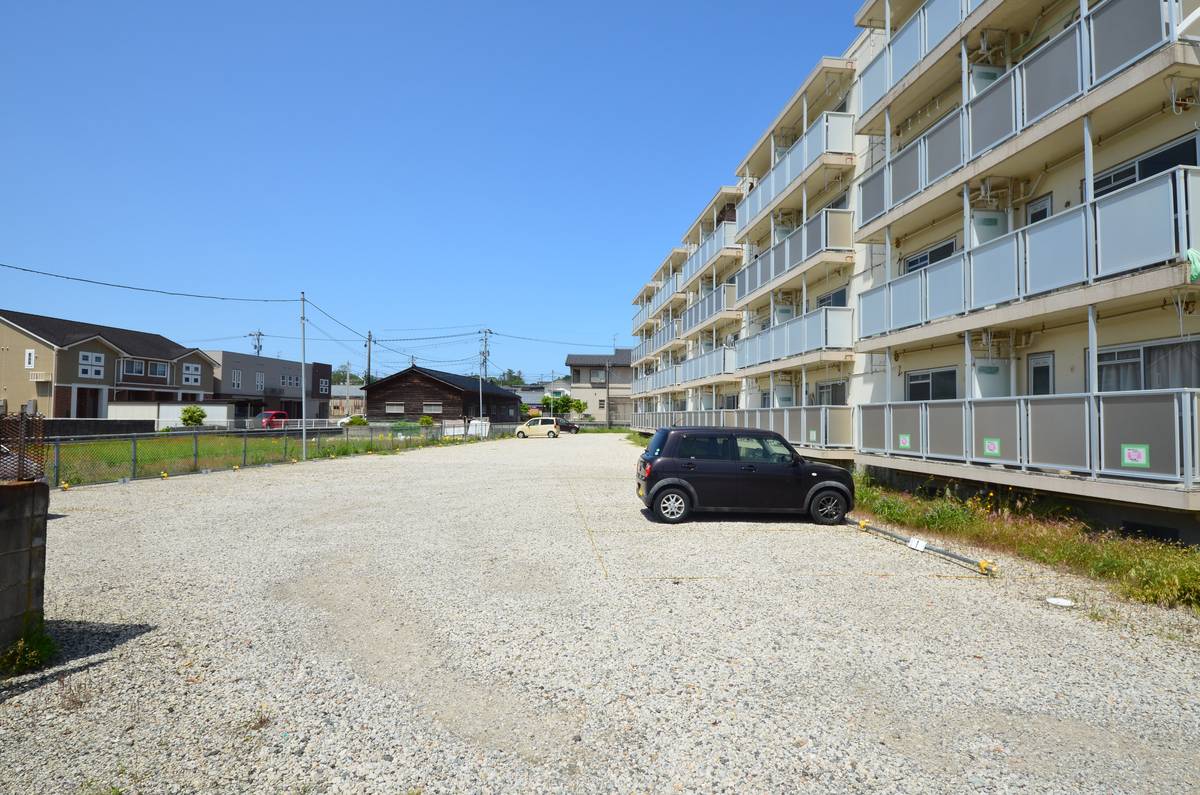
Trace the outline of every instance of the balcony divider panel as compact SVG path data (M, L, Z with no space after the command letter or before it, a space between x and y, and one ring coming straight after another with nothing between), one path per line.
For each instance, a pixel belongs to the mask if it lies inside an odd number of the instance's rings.
M1024 99L1024 124L1031 124L1079 95L1082 91L1080 26L1076 24L1056 36L1019 65L1023 75L1022 84Z
M1016 73L1013 69L982 91L969 104L969 124L972 158L978 156L1016 133L1015 95Z
M888 290L887 284L859 294L859 336L865 338L881 334L889 330L887 318Z
M964 444L965 403L959 399L950 401L932 401L926 404L928 433L927 454L932 457L957 460L961 461L965 459Z
M860 448L864 451L885 453L889 444L886 433L886 416L888 409L887 404L872 404L858 406L858 413L860 420Z
M825 435L823 441L824 446L853 447L853 409L848 406L831 406L825 408Z
M864 69L861 74L860 87L860 112L866 111L877 103L881 99L888 89L887 60L888 60L887 51L883 50Z
M925 316L928 321L962 313L965 309L964 278L964 256L960 253L926 267L926 301Z
M1140 393L1100 394L1101 445L1101 470L1106 474L1175 480L1181 477L1179 403L1179 392L1144 392Z
M924 277L923 271L915 271L891 282L889 286L891 330L894 330L921 324L924 320L922 309L922 284Z
M992 398L972 401L971 412L974 463L1017 465L1021 463L1021 437L1020 400L1015 398Z
M807 445L818 446L824 446L826 442L824 428L822 421L822 411L820 407L805 407L800 410L803 426L802 442Z
M1026 295L1035 294L1086 281L1088 277L1088 262L1084 254L1087 247L1086 221L1087 206L1080 205L1024 228L1023 234L1026 241Z
M826 335L828 309L821 309L805 315L802 319L804 332L802 346L792 353L799 354L806 352L825 348L829 344Z
M926 147L925 177L923 185L928 185L957 169L963 165L962 130L962 113L960 109L955 109L944 119L933 126L925 135Z
M971 294L969 298L969 309L977 309L1010 301L1019 296L1019 281L1020 251L1017 234L1011 233L973 249L969 257Z
M859 198L860 226L861 226L883 214L887 208L885 204L885 180L887 168L881 167L860 182Z
M923 428L924 424L924 412L922 403L894 403L891 408L892 422L892 435L889 446L890 452L895 455L921 456L925 451Z
M1092 70L1095 83L1103 80L1157 46L1165 39L1163 12L1163 3L1159 0L1107 0L1089 11L1089 28L1091 35Z
M1090 399L1085 395L1065 395L1029 397L1026 402L1028 436L1026 442L1026 462L1036 468L1062 469L1079 472L1090 472L1089 429L1089 411Z
M1097 276L1104 276L1127 271L1175 258L1180 252L1176 242L1176 230L1174 188L1174 171L1150 178L1114 192L1097 200L1095 206L1097 230Z
M889 170L892 185L891 194L891 201L893 206L916 194L922 187L920 179L921 165L920 153L921 149L920 140L918 139L901 151L893 158Z

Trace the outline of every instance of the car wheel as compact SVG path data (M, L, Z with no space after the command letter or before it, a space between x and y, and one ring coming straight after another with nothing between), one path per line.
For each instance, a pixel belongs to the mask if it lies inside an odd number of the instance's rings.
M579 429L577 428L571 431L572 434L577 434L579 433Z
M519 431L515 434L517 438L526 438L526 433L523 431Z
M551 431L547 434L549 438L555 438L559 435L555 432Z
M673 488L668 488L663 490L654 498L654 513L659 520L665 523L673 524L685 521L690 514L691 508L690 498L686 492L681 489Z
M846 498L838 491L831 489L819 491L812 499L809 512L812 520L815 524L827 525L834 525L843 523L847 507Z

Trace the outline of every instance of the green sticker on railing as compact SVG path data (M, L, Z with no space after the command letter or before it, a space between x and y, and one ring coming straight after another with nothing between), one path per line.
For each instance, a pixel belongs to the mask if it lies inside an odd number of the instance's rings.
M1148 469L1150 466L1150 449L1148 444L1121 444L1121 463L1122 467Z
M911 434L898 434L897 448L903 450L911 450Z
M983 444L982 455L989 457L1001 457L1001 442L1000 438L986 437L982 439Z

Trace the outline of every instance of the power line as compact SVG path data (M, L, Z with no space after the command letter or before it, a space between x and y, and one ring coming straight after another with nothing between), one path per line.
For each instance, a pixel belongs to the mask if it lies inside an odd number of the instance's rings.
M402 337L378 339L375 341L390 342L420 341L427 340L449 339L471 337L477 335L482 330L466 332L453 334L409 337Z
M419 331L442 330L466 328L477 329L487 324L481 323L474 323L470 324L463 324L447 326L431 327L394 328L384 328L383 330L388 332L407 331Z
M361 339L365 340L367 336L358 332L332 315L310 300L306 302L319 311L319 312L347 330L356 335Z
M529 337L507 334L493 331L492 333L497 336L520 340L550 344L562 345L574 347L583 347L608 349L612 346L585 343L569 342L563 341Z
M223 296L182 292L135 286L109 282L55 273L0 263L0 267L21 272L88 284L177 297L236 302L269 303L298 303L300 299L282 298L254 298Z

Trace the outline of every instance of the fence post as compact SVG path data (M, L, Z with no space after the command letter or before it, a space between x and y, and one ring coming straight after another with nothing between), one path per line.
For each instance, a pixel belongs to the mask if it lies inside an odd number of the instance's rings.
M287 433L285 428L282 432L283 434L283 454L282 461L285 462L288 460L288 438Z
M130 439L131 443L131 480L137 478L137 437L132 435Z
M243 429L242 463L242 467L246 467L247 463L248 429Z
M199 432L194 430L193 441L193 470L198 470L198 446Z
M60 484L60 441L56 438L53 445L53 461L54 477L53 486L57 488Z

